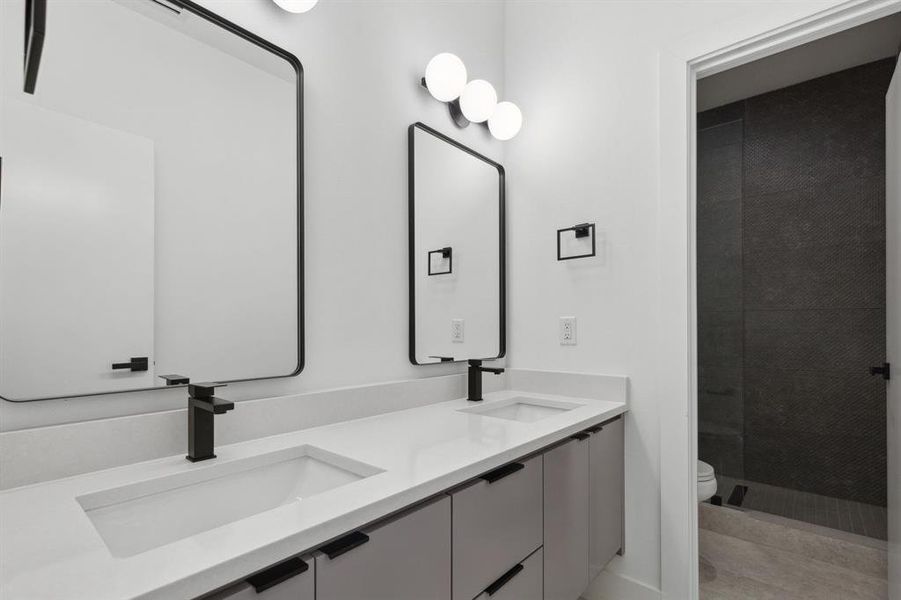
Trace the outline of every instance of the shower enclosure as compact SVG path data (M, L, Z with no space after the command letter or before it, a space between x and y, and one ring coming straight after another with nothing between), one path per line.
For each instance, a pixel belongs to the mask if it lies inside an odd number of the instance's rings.
M869 368L885 361L885 97L894 67L894 58L860 66L698 114L698 270L699 458L715 466L722 502L880 539L886 538L886 381L870 375Z

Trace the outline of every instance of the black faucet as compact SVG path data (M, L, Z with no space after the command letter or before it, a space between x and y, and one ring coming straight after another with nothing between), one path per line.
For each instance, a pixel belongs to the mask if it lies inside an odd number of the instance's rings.
M470 359L468 362L469 366L468 371L468 401L477 402L483 400L482 395L482 372L488 372L498 375L504 372L504 368L491 368L482 366L482 360Z
M215 388L224 386L227 384L215 383L197 383L188 385L189 398L188 407L188 433L189 439L187 460L195 462L211 459L217 457L214 453L214 415L228 412L234 408L234 403L214 396Z

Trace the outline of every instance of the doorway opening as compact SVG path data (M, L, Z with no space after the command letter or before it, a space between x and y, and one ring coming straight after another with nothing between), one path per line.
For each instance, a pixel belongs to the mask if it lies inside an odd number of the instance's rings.
M701 598L729 597L725 590L741 590L741 598L826 597L840 589L848 597L887 598L887 382L877 370L886 360L886 99L901 46L901 14L895 14L697 81L697 398L699 533Z

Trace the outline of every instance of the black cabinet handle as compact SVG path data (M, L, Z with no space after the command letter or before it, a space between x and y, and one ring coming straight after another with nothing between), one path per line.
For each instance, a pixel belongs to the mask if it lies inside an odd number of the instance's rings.
M370 537L362 532L356 531L321 547L320 551L327 555L330 560L335 558L343 554L368 542Z
M603 425L599 424L585 430L585 432L589 433L590 434L594 434L599 432L603 430Z
M132 357L129 362L119 363L113 363L111 368L115 370L122 369L127 369L133 372L144 371L148 371L149 363L148 357Z
M309 565L304 561L299 558L294 557L271 567L246 579L246 582L253 586L255 590L258 594L275 586L289 579L305 572L309 569Z
M583 441L589 438L591 434L584 432L580 432L570 436L572 440L573 439L579 441Z
M480 478L490 484L502 479L524 468L524 464L520 463L511 463L480 476Z
M517 564L485 589L485 591L490 597L498 591L518 574L525 568L522 564Z
M24 79L23 92L30 94L34 94L43 47L46 30L46 16L47 4L46 0L26 0L25 33L25 44Z

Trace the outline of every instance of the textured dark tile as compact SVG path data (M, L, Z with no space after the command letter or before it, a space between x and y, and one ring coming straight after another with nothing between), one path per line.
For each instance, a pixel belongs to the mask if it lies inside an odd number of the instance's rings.
M743 436L737 435L720 435L700 432L698 440L698 458L714 467L717 477L728 476L739 478L744 477L744 462L743 458L744 446Z
M890 78L889 65L883 60L749 99L746 104L744 162L746 195L760 195L817 184L823 185L851 178L880 176L884 169L884 97Z
M743 121L739 119L698 130L697 144L699 152L708 152L723 146L735 144L741 144L743 140Z
M744 446L745 478L770 484L870 504L885 505L885 480L886 476L885 439L859 435L850 430L811 434L773 428L765 434L746 434Z
M768 369L797 370L824 370L851 373L866 372L869 366L883 363L885 355L885 311L880 309L862 309L858 310L789 310L785 311L765 310L746 310L744 314L744 366Z
M758 247L746 250L742 263L743 305L747 310L824 309L837 309L882 308L885 301L885 244L880 242L868 242L852 244L838 242L800 248L787 252L775 247Z
M698 385L699 389L698 401L699 431L708 433L731 434L742 434L745 424L742 372L742 368L721 368L701 367L699 371Z
M742 225L747 249L751 251L772 247L787 253L798 248L815 247L832 244L852 245L869 242L885 242L885 177L881 176L871 178L846 180L830 185L817 185L759 196L748 196L742 200Z
M699 262L697 289L698 310L702 312L715 311L739 311L743 308L742 299L742 271L741 256L725 254L707 261Z
M732 200L714 203L699 207L697 216L698 250L699 259L709 260L714 259L720 254L740 255L742 236L742 202L739 197Z
M756 435L765 434L772 429L787 430L810 435L851 429L860 436L885 437L885 417L882 411L886 401L886 383L863 370L859 373L838 373L819 371L793 371L749 368L744 370L743 379L744 418L745 432Z
M744 101L738 101L733 103L714 108L697 114L697 127L701 130L738 120L743 119L745 110Z
M698 353L699 365L706 367L727 367L740 368L742 364L743 335L742 318L742 311L711 311L699 314L698 335Z
M700 206L714 202L731 201L742 196L742 144L733 144L704 152L698 152L698 168L697 199Z

